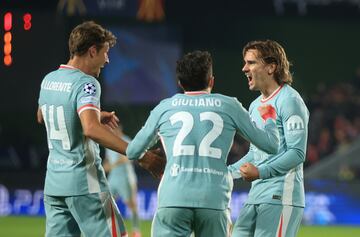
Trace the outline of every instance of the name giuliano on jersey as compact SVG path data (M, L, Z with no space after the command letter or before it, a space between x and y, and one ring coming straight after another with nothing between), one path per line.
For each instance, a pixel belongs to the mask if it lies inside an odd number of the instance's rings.
M100 113L100 98L101 90L100 85L95 78L84 73L77 69L67 65L61 65L59 69L46 75L41 84L40 94L38 102L41 109L47 133L49 152L44 192L46 195L63 196L83 195L86 194L108 191L108 187L104 171L101 165L101 159L99 155L99 145L88 138L84 137L79 115L84 111L89 109L99 111Z
M170 98L164 100L154 108L144 126L129 145L127 149L127 155L129 159L137 159L159 136L165 150L167 161L165 169L158 191L158 207L184 207L207 208L224 210L229 207L230 197L233 185L232 177L228 171L226 164L227 157L232 144L235 133L239 132L244 138L253 142L269 152L275 153L278 148L278 133L275 122L269 118L263 126L267 132L258 128L251 120L248 113L237 99L218 94L211 94L203 92L187 92L183 94L177 94Z
M280 145L279 152L275 155L268 154L260 149L255 145L251 143L249 152L240 160L229 167L232 172L234 178L240 178L239 167L246 162L250 162L257 166L260 174L260 179L253 181L247 202L249 204L253 204L268 203L304 207L303 164L306 154L308 131L309 112L304 102L298 92L288 85L284 85L276 90L272 95L265 99L260 96L250 105L249 111L252 118L260 128L262 125L262 120L256 108L263 104L270 104L274 106L277 113L276 123L280 134Z

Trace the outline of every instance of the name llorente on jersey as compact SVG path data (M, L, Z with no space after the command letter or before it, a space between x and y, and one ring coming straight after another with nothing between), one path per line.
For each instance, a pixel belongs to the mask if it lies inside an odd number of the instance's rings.
M171 105L174 106L185 106L204 107L221 107L222 103L220 99L212 98L182 98L178 99L173 99Z
M54 81L50 81L44 80L42 84L41 85L41 89L48 90L63 92L67 92L70 93L71 91L71 89L72 83L58 82Z

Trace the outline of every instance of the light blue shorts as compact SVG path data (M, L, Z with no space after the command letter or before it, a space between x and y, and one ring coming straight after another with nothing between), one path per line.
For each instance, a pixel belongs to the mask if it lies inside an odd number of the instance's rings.
M156 213L152 225L152 230L151 237L187 237L194 233L196 237L226 237L230 236L231 222L229 210L220 210L201 208L173 207L169 207L165 208L159 208Z
M245 204L238 217L234 226L233 230L232 237L295 237L299 229L301 222L304 208L300 207L288 206L269 204L258 204L254 205L250 204Z
M85 237L90 237L94 236L98 237L127 236L123 220L110 192L103 192L101 193L97 193L85 195L61 197L62 196L52 196L44 195L44 201L46 216L46 237L80 237L81 231Z

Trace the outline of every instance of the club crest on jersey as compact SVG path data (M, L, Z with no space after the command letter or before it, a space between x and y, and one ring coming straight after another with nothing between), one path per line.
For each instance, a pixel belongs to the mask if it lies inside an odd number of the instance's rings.
M96 92L96 86L92 83L86 83L84 86L84 92L90 95L94 95Z
M287 130L290 131L301 131L305 129L305 125L303 120L300 116L296 115L293 115L288 119L287 124Z

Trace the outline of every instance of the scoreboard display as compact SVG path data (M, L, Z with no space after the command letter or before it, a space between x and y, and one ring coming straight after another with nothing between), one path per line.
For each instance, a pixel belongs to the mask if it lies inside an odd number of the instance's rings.
M13 61L13 53L12 55L13 50L16 50L16 46L13 44L13 40L16 36L13 31L15 28L22 29L25 31L30 31L32 27L32 14L28 12L22 13L15 13L11 11L7 11L2 15L3 23L2 21L3 29L2 35L3 41L3 63L6 67L10 67L12 65Z

